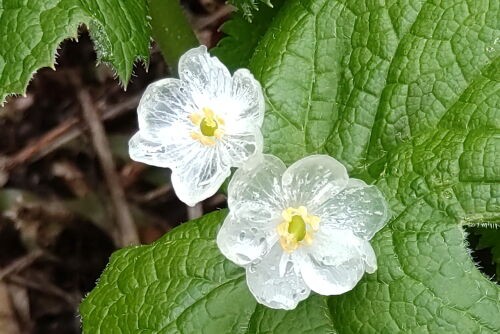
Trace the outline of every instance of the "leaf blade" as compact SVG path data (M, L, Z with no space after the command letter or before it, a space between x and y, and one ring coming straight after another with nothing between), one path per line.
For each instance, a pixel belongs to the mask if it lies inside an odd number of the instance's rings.
M145 1L132 2L123 7L118 0L107 1L99 0L52 0L41 2L33 2L28 6L13 0L5 0L0 9L0 34L2 38L0 50L0 104L4 101L7 96L13 94L24 94L29 81L34 73L41 67L54 67L56 49L65 38L77 38L77 29L80 24L85 24L91 27L91 34L95 40L100 60L112 65L124 86L131 77L134 62L138 59L148 64L150 29L147 18L147 6Z
M499 13L496 4L459 2L455 13L455 49L449 47L432 58L436 38L450 37L447 29L429 34L429 26L433 28L451 7L435 8L432 4L416 1L378 8L371 2L350 3L341 1L289 1L272 24L284 33L277 39L267 32L252 59L250 67L263 84L268 104L264 125L266 149L290 163L308 154L327 153L344 162L352 174L377 183L386 195L396 218L375 238L374 245L379 261L379 271L374 275L367 275L353 291L338 297L332 297L329 303L336 326L340 332L387 332L427 329L432 332L440 329L493 332L500 330L498 301L500 289L480 273L469 256L460 224L470 221L498 221L500 216L498 201L500 174L494 156L499 146L498 55L484 47L493 44L498 30L480 19L462 26L469 13L460 9L467 4L481 19ZM411 99L400 88L415 80L414 90L424 92L416 99ZM363 18L378 12L376 19L366 19L370 26L364 26ZM415 43L417 52L407 59L406 54ZM421 41L429 41L429 47L418 52ZM477 61L470 64L462 59L472 54ZM370 33L382 37L373 39L377 44L369 45ZM330 27L322 35L318 33L317 26ZM320 48L314 42L318 37L326 39ZM469 38L483 29L487 32L475 39ZM424 94L435 86L439 87L430 97ZM415 268L419 264L433 264L428 268ZM416 59L426 58L415 69ZM440 103L435 111L430 110L436 101ZM439 85L448 79L449 85ZM452 86L453 94L446 96ZM430 117L419 123L426 114ZM430 79L435 72L438 77Z
M393 219L372 241L380 264L376 274L365 276L355 289L345 295L328 298L328 313L320 330L350 333L367 332L500 332L500 288L481 274L469 255L462 226L469 223L500 223L500 172L497 161L500 134L499 59L497 51L488 49L500 30L491 19L499 13L498 3L459 1L437 7L426 1L390 1L385 7L371 1L357 2L317 0L292 0L286 2L273 19L256 48L249 65L264 87L267 107L263 131L266 139L266 150L290 163L311 153L327 153L347 164L351 174L374 183L384 192L393 212ZM292 332L302 323L314 316L308 303L324 305L326 299L315 296L300 304L301 321L292 321L292 313L280 313L257 306L244 321L248 324L247 332ZM398 95L414 79L413 92L424 92L413 99L410 93ZM469 64L464 59L471 55L476 61ZM436 40L443 42L444 50L436 47ZM416 55L425 60L416 67ZM439 57L432 57L433 50L441 52ZM430 116L419 124L419 117ZM415 55L408 54L414 45ZM428 73L436 73L436 80Z
M206 215L199 219L180 226L152 245L127 248L114 253L96 288L86 297L80 307L83 320L83 333L176 333L180 332L193 333L219 333L223 330L232 333L287 333L297 328L306 333L333 333L333 327L330 316L325 312L308 319L308 311L319 306L326 308L326 298L316 296L292 312L276 311L258 305L246 286L244 270L227 261L219 252L215 243L215 235L226 213L225 209ZM304 319L298 326L291 319ZM281 319L281 323L277 324L277 319Z

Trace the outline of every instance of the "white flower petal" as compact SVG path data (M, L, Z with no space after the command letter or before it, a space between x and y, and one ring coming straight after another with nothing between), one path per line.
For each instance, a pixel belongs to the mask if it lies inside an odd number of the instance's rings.
M233 262L239 265L244 266L261 259L265 256L277 241L278 237L274 230L275 226L280 222L273 222L276 218L271 213L260 210L255 210L249 205L245 208L243 204L237 212L231 211L224 221L217 235L217 244L222 253Z
M148 86L141 99L138 108L138 113L139 127L143 137L159 142L169 142L169 134L172 130L179 131L182 129L188 129L191 125L188 118L190 114L198 110L198 108L194 103L186 87L186 84L177 79L172 78L168 78L154 82Z
M234 74L232 79L231 96L233 100L239 102L239 107L234 112L237 118L244 119L259 127L262 125L264 116L265 106L264 98L261 85L247 69L239 69Z
M346 186L346 188L356 188L365 187L368 185L362 180L353 178L349 178L348 182Z
M362 253L366 250L365 241L357 237L351 232L347 230L335 230L322 225L319 231L314 235L313 240L310 246L305 246L296 251L302 276L304 280L311 290L323 295L336 295L344 293L350 290L359 282L365 271L365 258L370 257L371 262L373 253L367 254Z
M240 167L256 154L261 154L263 147L263 138L259 128L254 128L253 132L249 132L237 134L225 134L221 140L219 145L224 154L231 165L235 167Z
M244 203L250 202L253 205L267 212L273 212L279 217L284 207L281 185L281 176L286 169L286 167L282 161L276 157L271 155L262 155L249 161L235 172L229 184L228 191L228 205L230 209L236 211Z
M229 95L231 88L231 76L227 68L215 57L211 57L204 45L187 51L179 60L179 73L180 79L188 84L196 101L206 101L224 94Z
M196 144L201 148L188 152L184 152L184 158L179 157L176 163L176 168L171 167L172 171L171 181L177 197L183 202L190 206L194 206L198 202L203 200L215 194L225 180L230 174L230 168L219 156L218 150L213 147L209 148L204 147L200 144Z
M364 260L366 266L365 271L370 274L375 272L377 269L377 261L375 253L371 245L368 241L364 240L363 244L362 245L362 252L361 250L363 260Z
M289 202L289 206L307 206L308 209L315 214L315 209L328 199L331 198L346 187L348 180L348 175L345 167L338 160L326 155L311 155L296 162L289 167L283 175L282 179L283 187L286 191Z
M318 215L330 223L337 228L344 229L350 229L358 236L366 240L370 240L386 223L388 216L388 209L385 199L380 191L374 186L367 186L364 182L354 179L350 179L348 187L321 205L321 207L316 211Z
M217 237L217 243L222 253L232 261L240 265L246 265L262 258L279 239L275 229L281 221L280 208L277 204L270 203L268 199L274 194L259 193L265 187L273 189L273 183L279 178L277 177L285 167L279 159L270 158L266 160L262 156L253 160L245 167L249 169L242 168L238 169L230 182L228 204L231 212L225 220ZM261 201L248 200L259 196L263 196Z
M155 140L152 140L148 137L145 138L142 131L138 131L129 141L129 152L130 156L133 160L160 167L166 167L175 168L177 163L187 154L185 153L194 150L194 143L191 141L180 141L176 143L161 143Z
M269 254L259 263L248 266L246 270L246 276L248 287L258 302L274 309L283 309L290 310L295 308L299 302L307 298L310 294L310 290L305 284L291 261L284 262L280 260L284 256L288 257L277 243L271 250ZM282 272L280 276L280 267L282 267Z

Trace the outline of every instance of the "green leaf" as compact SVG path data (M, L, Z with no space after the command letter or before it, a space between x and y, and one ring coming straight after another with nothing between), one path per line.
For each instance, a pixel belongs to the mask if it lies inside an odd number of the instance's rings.
M137 60L147 64L149 57L149 44L151 33L151 28L149 22L147 2L145 0L124 2L119 0L79 0L80 4L90 19L90 32L93 37L99 60L112 65L121 81L126 86L132 74L134 62Z
M217 224L208 222L220 212L193 223L188 223L156 244L167 243L160 255L150 256L148 261L127 251L115 255L98 286L81 307L87 332L97 332L108 320L128 333L139 328L145 333L149 327L124 327L126 323L136 324L135 319L154 319L155 324L169 317L180 325L171 331L191 332L181 316L184 306L200 295L212 297L201 301L203 312L186 311L190 316L190 326L203 326L206 333L235 332L235 323L244 333L306 333L301 327L321 315L324 332L355 333L431 332L440 333L500 333L500 287L483 275L475 265L467 249L463 225L500 224L500 93L499 3L493 0L473 1L388 1L383 5L375 1L288 0L282 5L256 47L248 66L263 85L267 106L264 124L265 150L291 163L311 153L327 153L342 161L353 175L374 183L384 192L392 210L392 220L372 241L380 267L375 274L365 276L355 289L343 295L328 298L315 296L303 302L292 312L278 312L255 305L244 286L242 271L221 258L213 242ZM219 303L233 303L232 295L216 293L194 284L180 285L201 275L211 274L206 283L215 286L239 276L237 312L227 311L232 321L216 312ZM144 303L133 299L146 290L164 296L166 291L155 287L165 283L180 293L165 298L177 304L169 309L168 305L137 315ZM131 274L124 270L137 270L170 257L173 252L181 265L172 265L162 270L171 272L160 281L151 275ZM215 330L207 327L221 319L225 322ZM202 233L208 233L204 246L197 240ZM154 280L148 290L142 277ZM221 49L235 46L229 43ZM227 55L230 50L219 50ZM247 54L242 53L242 64Z
M268 107L264 128L267 150L282 157L290 163L312 152L326 152L342 160L356 173L364 171L371 162L381 159L386 151L435 126L441 118L453 105L485 67L498 57L500 46L498 39L498 4L494 2L452 2L439 6L419 1L392 2L384 7L375 2L365 2L319 1L288 1L277 16L253 56L251 69L265 85ZM483 107L495 109L494 103ZM280 140L287 133L287 140Z
M116 72L123 85L126 85L132 74L134 61L138 59L147 63L149 51L150 28L147 17L147 7L145 1L131 1L124 4L118 0L61 0L29 1L3 0L0 7L0 104L9 94L24 94L27 85L32 76L39 68L48 66L54 67L56 50L61 41L66 38L77 38L77 29L80 24L87 24L90 29L100 61L109 63Z
M266 150L290 162L313 153L327 153L341 160L353 174L375 182L384 192L392 207L393 219L374 239L373 244L378 256L379 268L375 275L367 275L354 290L344 295L330 298L329 305L337 330L342 333L418 331L443 332L500 332L500 289L476 268L465 245L463 223L500 222L500 169L498 159L500 131L498 23L499 7L496 1L452 1L438 4L420 1L393 2L385 7L373 2L310 1L287 1L258 47L249 66L263 84L267 100L267 110L264 126Z
M332 333L333 329L330 316L327 312L326 302L323 298L313 297L292 312L279 311L268 309L257 304L246 286L244 270L225 260L218 250L215 241L215 236L219 225L227 213L223 210L209 214L202 218L180 226L152 245L126 248L114 253L105 272L101 277L97 288L85 299L80 308L83 319L83 329L85 333L155 333L281 333Z
M274 17L285 0L277 0L272 7L263 7L252 16L252 22L248 21L243 12L235 12L232 18L222 25L221 29L227 36L222 39L215 48L211 49L211 53L219 58L229 69L234 70L248 67L249 62L260 40L266 32L271 24Z
M259 3L267 5L268 7L272 7L271 0L229 0L229 2L242 12L242 14L249 22L252 21L253 17L253 12L256 11L260 10Z

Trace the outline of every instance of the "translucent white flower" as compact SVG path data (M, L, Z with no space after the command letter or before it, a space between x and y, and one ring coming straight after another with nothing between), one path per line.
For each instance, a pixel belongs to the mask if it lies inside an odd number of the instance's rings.
M260 130L263 121L264 109L264 100L261 86L247 69L238 69L232 77L227 68L216 58L209 55L204 45L190 50L181 57L178 68L180 79L170 78L157 81L148 86L139 104L138 110L139 130L129 141L129 151L132 159L152 165L172 168L172 184L179 199L191 206L215 193L230 174L230 168L242 166L250 157L261 153L263 142Z
M324 155L313 155L298 161L287 169L281 160L271 155L265 155L261 161L255 161L248 167L237 170L229 184L228 195L229 214L225 220L217 236L217 244L222 253L233 262L246 268L247 285L257 301L271 308L292 309L312 291L322 295L338 295L350 290L356 285L365 272L372 273L377 269L376 257L369 241L386 223L388 212L384 197L375 186L370 186L358 179L350 179L344 166L334 158Z

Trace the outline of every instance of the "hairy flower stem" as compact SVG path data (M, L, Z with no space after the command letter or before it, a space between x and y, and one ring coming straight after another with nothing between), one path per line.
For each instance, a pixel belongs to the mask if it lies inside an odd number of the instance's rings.
M166 62L169 66L173 74L176 74L178 61L181 55L190 48L196 47L199 43L190 25L180 4L179 0L148 0L153 36L160 48Z

